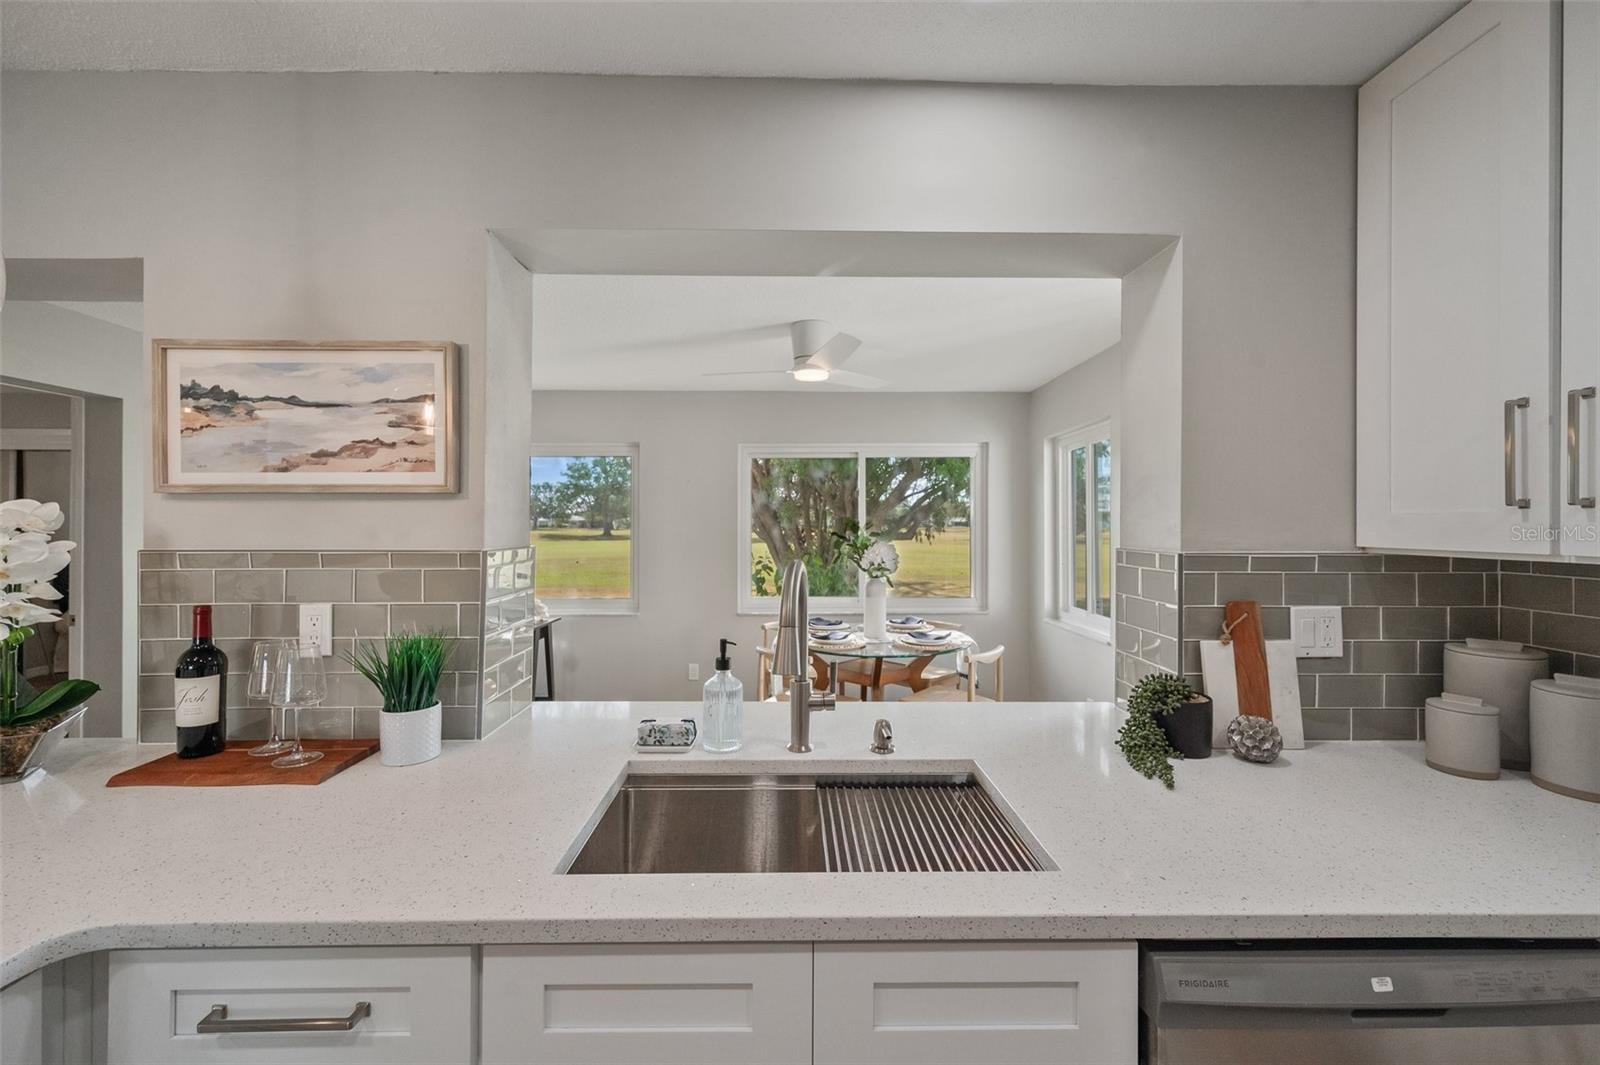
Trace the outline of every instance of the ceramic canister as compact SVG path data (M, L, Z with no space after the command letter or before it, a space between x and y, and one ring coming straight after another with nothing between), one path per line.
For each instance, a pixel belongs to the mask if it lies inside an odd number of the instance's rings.
M1528 716L1530 682L1550 676L1549 656L1544 652L1512 641L1469 639L1463 642L1446 643L1443 654L1443 691L1473 697L1500 709L1501 743L1500 747L1501 767L1527 771L1530 763Z
M1530 729L1532 748L1532 775L1535 783L1549 790L1594 802L1600 802L1600 680L1558 673L1553 679L1533 681L1531 686Z
M1425 700L1425 759L1428 766L1442 772L1473 779L1494 780L1501 775L1499 709L1476 698L1447 692Z

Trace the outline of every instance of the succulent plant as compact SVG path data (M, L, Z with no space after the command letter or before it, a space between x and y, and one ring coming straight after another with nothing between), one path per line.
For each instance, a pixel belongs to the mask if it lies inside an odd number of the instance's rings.
M1193 689L1177 675L1155 672L1143 678L1134 686L1127 703L1128 717L1118 732L1116 743L1131 768L1148 779L1159 778L1167 789L1173 789L1175 784L1172 760L1184 757L1172 745L1155 715L1169 713L1191 696Z

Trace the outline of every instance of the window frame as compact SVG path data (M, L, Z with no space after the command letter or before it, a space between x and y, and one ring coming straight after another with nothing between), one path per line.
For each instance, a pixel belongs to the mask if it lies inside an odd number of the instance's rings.
M778 613L779 597L758 597L751 591L751 461L758 458L854 458L857 462L857 516L865 510L866 461L873 458L914 458L919 457L968 458L972 464L969 486L971 593L968 597L899 597L890 589L888 609L929 614L987 614L987 540L988 536L987 475L988 443L956 444L740 444L738 451L738 492L736 558L737 615L743 616L766 616ZM813 611L860 615L866 576L860 573L856 597L813 597L809 602Z
M1104 643L1111 644L1116 607L1115 583L1118 500L1117 451L1110 419L1106 419L1054 436L1049 441L1054 520L1053 591L1049 620ZM1105 444L1110 460L1110 527L1112 559L1106 575L1111 588L1105 589L1109 612L1104 616L1092 609L1100 594L1098 567L1093 562L1102 529L1097 507L1085 502L1088 570L1085 583L1087 609L1076 607L1073 594L1076 575L1072 533L1078 505L1071 483L1071 455L1080 448L1086 450L1086 496L1095 497L1094 446Z
M545 604L565 616L598 615L602 616L635 615L639 614L640 588L640 567L639 532L641 463L639 444L585 444L571 445L538 443L529 448L529 460L542 457L588 458L599 457L625 457L630 459L631 480L629 556L629 598L569 598L551 597ZM538 597L540 590L537 580L537 544L533 544L535 581L534 595ZM534 530L530 503L530 542Z

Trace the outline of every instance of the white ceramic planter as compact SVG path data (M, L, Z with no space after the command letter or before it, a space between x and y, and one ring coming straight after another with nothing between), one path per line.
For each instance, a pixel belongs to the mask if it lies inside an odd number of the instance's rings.
M883 641L888 639L886 616L888 585L883 579L871 578L866 583L864 596L863 617L863 634L868 640Z
M380 728L380 755L382 764L390 766L402 766L422 763L438 757L441 751L442 709L438 702L421 710L403 712L381 712L379 716Z

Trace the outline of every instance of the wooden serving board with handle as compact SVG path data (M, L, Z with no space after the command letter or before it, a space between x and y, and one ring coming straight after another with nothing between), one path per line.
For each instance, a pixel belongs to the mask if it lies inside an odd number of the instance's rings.
M1226 603L1224 621L1225 630L1230 634L1234 660L1239 713L1272 719L1271 686L1259 606L1255 601L1236 601Z
M261 741L229 741L222 753L198 759L180 759L173 752L117 774L107 781L107 787L154 786L181 787L238 786L287 784L310 785L320 784L379 750L379 739L374 737L355 739L320 739L302 741L305 749L323 751L324 757L310 764L288 768L276 768L271 765L274 757L253 757L246 753Z

